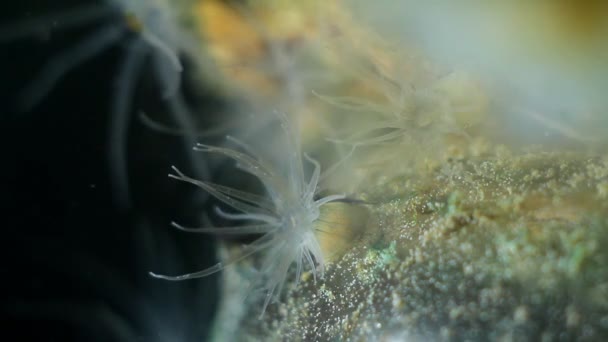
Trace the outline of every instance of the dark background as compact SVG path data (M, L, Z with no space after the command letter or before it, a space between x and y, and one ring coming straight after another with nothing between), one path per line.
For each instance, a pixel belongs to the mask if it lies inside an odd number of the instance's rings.
M151 278L147 272L181 274L207 267L215 262L214 238L175 231L168 225L171 220L188 220L203 210L204 200L194 187L167 178L170 166L175 165L187 173L190 167L181 137L161 134L142 124L135 114L141 109L164 122L161 115L166 112L147 66L138 84L128 136L129 171L131 206L123 209L116 204L108 166L108 127L116 73L124 57L124 41L73 70L32 110L25 112L19 109L17 98L21 90L32 82L52 56L87 39L99 23L92 23L72 30L47 32L35 36L0 42L0 118L1 160L0 207L2 211L1 238L1 326L4 340L85 341L204 341L217 303L217 277L174 283ZM25 0L0 2L0 27L90 2L86 1ZM222 105L202 89L184 86L201 118ZM111 17L101 23L120 23L121 17Z

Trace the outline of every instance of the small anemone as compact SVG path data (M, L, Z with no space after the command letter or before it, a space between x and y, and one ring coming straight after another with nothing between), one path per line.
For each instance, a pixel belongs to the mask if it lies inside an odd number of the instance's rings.
M222 270L227 266L257 253L261 254L259 271L260 279L256 284L266 293L262 311L262 316L271 300L277 301L292 264L296 266L296 284L306 264L309 267L314 279L323 278L325 267L323 253L315 235L316 225L320 215L320 207L327 203L345 198L345 195L331 195L316 199L321 172L320 164L309 156L300 152L300 147L294 131L289 125L287 118L282 116L282 125L288 139L286 158L287 165L283 170L264 160L251 151L249 147L233 138L229 137L231 141L240 147L245 153L233 149L197 144L195 150L203 152L219 154L237 161L237 168L258 178L265 188L267 196L262 196L205 181L197 180L187 176L173 166L174 173L170 177L193 184L203 189L211 195L240 213L228 213L216 207L217 215L230 220L252 222L249 224L226 227L187 228L173 222L174 227L184 231L193 232L243 235L248 234L262 234L259 238L244 247L239 255L227 261L197 272L176 276L159 275L151 272L152 277L175 281L204 277ZM306 180L303 164L303 159L312 164L314 168L310 177Z

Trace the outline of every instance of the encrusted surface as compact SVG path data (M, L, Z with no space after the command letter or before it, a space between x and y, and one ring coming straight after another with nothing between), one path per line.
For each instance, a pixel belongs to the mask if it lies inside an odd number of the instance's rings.
M365 234L342 259L331 265L324 280L315 282L304 274L299 286L289 286L280 303L271 306L262 320L257 319L259 307L254 300L246 303L246 314L236 330L242 339L307 340L422 340L505 339L524 340L585 338L602 339L608 334L608 254L602 246L608 239L607 197L608 177L608 159L586 157L581 155L535 152L513 155L502 147L480 156L447 161L430 172L386 179L378 178L360 193L371 213Z

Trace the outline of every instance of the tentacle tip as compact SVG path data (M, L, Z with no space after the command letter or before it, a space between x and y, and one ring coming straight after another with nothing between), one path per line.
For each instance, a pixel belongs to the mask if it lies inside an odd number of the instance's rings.
M173 171L179 175L183 174L181 172L176 166L172 165L171 168Z

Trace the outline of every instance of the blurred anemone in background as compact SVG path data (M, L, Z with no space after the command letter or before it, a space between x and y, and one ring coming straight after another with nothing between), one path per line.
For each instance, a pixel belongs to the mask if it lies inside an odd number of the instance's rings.
M18 14L0 26L0 42L5 50L16 56L28 55L35 61L30 69L38 71L36 75L22 74L25 84L7 84L9 98L19 115L27 115L32 109L48 104L47 100L70 74L80 71L91 61L109 60L108 55L112 56L115 69L107 72L112 77L103 77L99 71L91 72L90 83L104 82L99 89L111 89L107 94L106 112L110 113L106 124L108 135L107 157L115 191L117 205L126 208L130 205L129 147L131 142L129 138L133 121L139 120L162 132L183 136L185 150L190 150L202 130L200 115L194 116L189 107L182 86L193 78L199 78L206 68L202 41L197 38L191 14L191 2L185 1L173 4L164 0L147 1L127 0L109 0L105 1L64 2L38 7L31 3L15 4L10 13ZM207 175L207 167L201 159L191 158L191 163L199 176ZM53 52L47 51L35 54L23 52L24 45L34 49L52 48ZM143 106L138 100L142 89L147 89L147 106ZM149 110L155 107L161 109L166 118L158 119L160 113ZM198 77L184 77L187 73L191 75L199 73Z
M475 73L483 77L496 93L495 97L502 105L503 115L511 128L511 135L540 143L545 132L556 133L562 139L571 139L586 143L596 143L603 139L606 122L605 113L608 103L604 94L608 83L608 8L605 2L596 0L520 1L485 1L469 0L456 2L439 0L425 1L412 0L399 2L385 1L371 3L354 0L348 2L362 20L392 39L420 48L436 63Z

